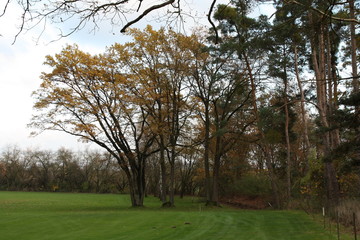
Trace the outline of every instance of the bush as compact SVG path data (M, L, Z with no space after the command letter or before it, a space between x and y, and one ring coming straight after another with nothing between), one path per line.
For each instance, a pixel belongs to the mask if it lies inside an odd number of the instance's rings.
M247 173L249 174L244 175L239 179L235 180L232 184L229 184L226 186L224 188L225 195L239 196L258 197L265 197L270 195L271 191L270 183L266 174Z

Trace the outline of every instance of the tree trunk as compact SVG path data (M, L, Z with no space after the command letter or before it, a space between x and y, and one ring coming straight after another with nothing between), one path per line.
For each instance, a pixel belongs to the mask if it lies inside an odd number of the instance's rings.
M175 198L174 200L175 194L175 159L176 155L175 150L175 144L172 144L171 148L170 157L170 185L169 198L169 202L171 207L175 206Z
M210 202L212 201L211 190L211 186L210 167L209 159L210 137L210 129L209 104L208 102L204 102L205 108L205 123L204 121L205 127L204 147L204 158L205 178L205 186L206 202Z
M306 114L305 105L305 98L303 89L300 78L298 67L298 55L297 46L294 46L294 60L295 66L294 64L295 69L295 73L300 93L301 116L303 128L302 127L303 131L304 147L305 145L304 152L304 158L306 167L305 171L306 173L309 169L309 162L308 157L310 145L309 137L308 132L308 127Z
M336 67L334 62L333 59L335 56L332 55L332 46L329 31L327 28L326 34L327 44L326 44L327 70L327 78L328 88L327 86L328 94L328 115L332 117L333 113L337 110L337 84ZM340 143L339 129L332 129L330 132L330 141L331 149L335 149ZM335 123L330 120L329 121L329 125L330 127L334 125Z
M316 78L317 98L317 105L320 117L321 125L324 129L322 135L323 142L323 146L322 150L325 157L330 157L332 148L330 131L328 131L329 127L329 123L327 119L328 109L327 93L326 76L326 55L325 48L326 44L325 39L324 28L327 26L322 22L318 32L313 31L313 35L311 38L311 47L312 53L311 55ZM339 189L333 164L330 160L325 163L325 171L326 187L327 195L329 202L338 203L339 199ZM310 12L309 14L310 24L315 24L312 21L312 16ZM317 43L316 45L315 37L317 37ZM332 68L328 65L328 69Z
M167 180L166 169L165 156L165 152L163 136L161 134L160 139L160 168L161 174L160 193L160 200L161 200L163 204L167 202Z
M179 117L180 112L179 107L179 105L181 101L180 86L176 84L174 84L170 97L172 104L171 108L172 108L168 115L170 118L169 120L171 133L170 134L170 155L168 156L170 165L170 184L169 199L170 207L174 207L175 205L175 164L176 158L177 152L176 154L176 149L178 138L180 134Z
M352 79L353 90L353 94L355 95L359 94L359 79L357 63L357 50L356 33L355 29L356 27L355 23L351 22L350 25L351 57L352 74L353 80ZM358 126L355 130L355 142L359 144L360 142L360 106L355 106L355 115L357 119L356 120L358 124ZM350 16L351 19L355 19L355 5L354 7L355 0L349 0L349 4ZM355 152L354 156L357 162L360 162L360 148L359 145ZM358 173L360 176L360 167L358 167ZM359 183L359 189L360 187L360 181Z
M359 93L359 80L357 64L357 49L356 34L355 29L356 27L354 22L350 22L350 28L351 48L351 61L352 65L353 87L353 91L355 94ZM355 11L354 0L349 0L349 4L350 16L351 19L355 19ZM359 108L358 106L357 109L357 113L359 113ZM359 114L357 115L360 116Z
M325 165L325 172L326 178L325 176L326 181L327 191L327 195L328 203L329 207L333 207L339 204L339 188L335 170L334 166L332 162L326 162Z
M174 163L171 163L170 166L170 184L169 199L170 205L171 207L175 206L175 175L174 177L175 173L175 168Z
M272 160L272 158L269 147L268 147L267 143L264 143L263 150L265 157L265 161L268 171L271 184L271 186L273 193L273 199L275 204L275 208L278 209L282 208L281 207L280 197L276 179L276 174L275 176L274 168Z
M159 187L160 193L160 200L164 205L167 201L167 191L168 187L167 180L167 176L165 158L165 143L163 130L162 128L164 123L163 108L163 104L161 99L156 100L158 107L158 121L160 125L159 134L159 144L160 152L159 150L160 157L159 161L160 163L160 167L161 175ZM161 88L160 87L159 93L161 96L163 92Z
M284 132L285 130L286 151L286 176L287 196L287 200L290 201L291 197L291 148L290 144L289 127L289 108L288 103L289 105L287 93L288 95L288 89L287 68L287 63L285 60L283 67L284 76L283 80L284 84L284 101L285 121L285 125ZM286 52L284 47L283 57L286 59Z
M291 149L290 145L289 128L289 112L288 108L287 89L287 80L284 80L285 87L284 90L284 100L285 116L285 128L286 148L286 160L287 164L286 168L287 188L287 194L288 202L291 198Z
M145 161L142 159L140 159L139 162L139 170L135 173L132 174L135 175L136 185L135 192L134 190L136 202L137 205L135 206L143 206L144 199L145 195Z
M214 158L213 173L213 177L212 196L211 203L207 203L215 206L219 206L219 178L220 172L221 148L221 136L217 136L216 138L216 142Z
M123 165L119 163L122 169L125 173L129 184L130 195L132 207L136 207L143 206L143 202L145 193L145 188L144 181L145 183L145 178L144 174L141 178L139 169L133 168L132 167L131 172L128 167Z
M128 153L127 156L128 162L129 160L130 169L126 167L122 167L126 174L129 182L130 194L132 205L134 207L142 207L143 205L145 194L145 160L144 156L139 155L135 157L132 153Z

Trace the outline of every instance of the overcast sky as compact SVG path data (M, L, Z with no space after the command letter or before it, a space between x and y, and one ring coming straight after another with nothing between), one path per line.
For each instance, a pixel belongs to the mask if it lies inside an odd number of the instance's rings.
M0 122L0 149L12 145L16 145L23 149L29 148L50 149L54 150L63 147L79 150L95 146L78 142L76 138L60 132L46 132L36 137L29 137L31 130L27 126L31 118L32 112L33 100L30 94L37 89L41 82L39 78L41 72L48 70L43 64L46 55L53 55L60 52L63 47L67 44L78 44L80 49L92 53L99 53L104 51L106 46L109 46L116 42L122 43L129 40L128 37L119 33L120 27L116 28L112 28L109 23L100 23L100 30L94 33L90 33L91 27L85 29L66 38L51 42L51 40L57 39L57 31L55 26L48 25L40 39L37 40L41 29L34 29L28 32L22 33L14 44L12 43L17 32L19 23L20 11L13 6L7 9L6 15L0 19L0 102L1 115ZM198 1L199 4L193 13L205 15L209 1ZM153 18L149 17L134 26L141 29L148 24L159 26L156 21L149 21ZM191 19L186 22L188 28L194 25Z

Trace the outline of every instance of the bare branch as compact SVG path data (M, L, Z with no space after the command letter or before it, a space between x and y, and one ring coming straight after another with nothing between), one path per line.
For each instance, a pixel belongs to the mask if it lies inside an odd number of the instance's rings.
M17 38L23 30L25 25L26 20L25 19L26 15L30 12L30 4L29 0L27 0L26 3L26 8L25 6L24 11L21 17L21 23L18 33L15 35L14 40L12 43L13 44L16 42ZM8 4L10 0L8 0L8 2L5 7L7 7Z
M139 0L139 5L137 11L138 12L140 10L141 6L143 0Z
M211 18L212 13L215 5L216 4L216 0L213 0L213 1L209 10L208 15L208 20L211 25L213 28L215 32L215 42L217 45L219 37L218 32L214 23Z
M0 17L4 16L6 12L8 6L10 2L10 0L7 0L7 1L4 7L3 11L0 15Z
M120 31L124 33L129 27L138 22L151 12L169 6L176 10L166 13L167 16L172 16L172 14L176 14L180 17L180 21L184 21L182 17L185 14L180 6L182 0L163 0L158 4L154 4L141 11L143 0L137 0L137 6L130 6L130 0L119 0L99 1L91 0L87 1L79 0L50 0L46 1L34 0L1 0L5 3L0 12L0 18L5 15L8 10L10 5L15 1L22 9L19 27L12 44L14 44L21 33L32 29L40 24L44 23L43 29L48 24L62 24L67 21L71 21L73 26L66 30L59 27L60 31L58 39L68 36L82 29L86 24L91 22L95 25L94 30L98 28L97 22L105 19L109 19L113 25L119 24L123 26ZM217 43L219 37L214 23L211 18L217 2L216 0L212 0L211 6L208 12L208 21L215 31ZM136 11L142 13L133 20L127 22L126 15Z
M170 0L161 4L155 5L152 6L147 9L139 16L135 19L129 22L122 28L120 32L124 33L125 32L127 28L141 20L143 18L152 11L158 9L162 8L175 2L175 0Z

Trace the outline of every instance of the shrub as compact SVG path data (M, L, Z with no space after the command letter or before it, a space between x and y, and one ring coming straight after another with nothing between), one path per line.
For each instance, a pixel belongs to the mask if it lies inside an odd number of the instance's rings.
M270 184L268 178L266 175L267 174L248 173L244 175L239 179L235 180L232 184L228 184L224 189L225 191L225 195L230 195L234 196L235 195L239 196L239 195L251 197L265 197L270 195L271 191Z

